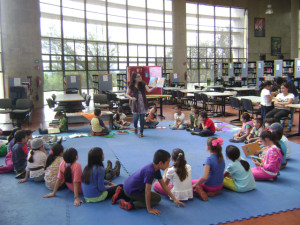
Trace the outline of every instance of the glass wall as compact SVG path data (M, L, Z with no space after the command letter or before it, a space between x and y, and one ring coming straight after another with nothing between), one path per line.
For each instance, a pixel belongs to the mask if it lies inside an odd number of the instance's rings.
M210 73L210 66L217 63L237 61L242 62L246 60L247 56L247 10L243 9L217 6L205 5L194 3L186 3L186 10L187 46L188 74L187 83L196 83L205 82Z
M172 0L166 0L69 0L40 0L41 18L42 53L44 76L45 81L44 86L44 91L57 90L63 90L63 76L67 74L81 74L82 88L92 89L92 74L109 74L126 73L126 66L132 66L161 65L163 68L163 72L172 72L173 63L172 58ZM116 79L112 79L115 81L114 86L116 86Z

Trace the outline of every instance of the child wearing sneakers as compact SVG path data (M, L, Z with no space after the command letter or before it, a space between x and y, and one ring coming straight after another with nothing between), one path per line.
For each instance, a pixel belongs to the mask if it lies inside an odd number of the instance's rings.
M103 201L109 198L112 198L115 193L119 186L121 187L124 185L116 185L110 181L107 181L104 179L105 175L105 170L103 166L104 155L102 149L98 147L95 147L90 150L88 154L88 165L84 168L82 178L82 189L84 197L86 202L98 202ZM120 171L120 162L117 168L114 169L114 173L119 175Z
M194 193L199 196L203 201L207 201L208 197L212 197L218 194L220 194L223 186L223 180L224 176L223 175L225 167L225 164L222 153L223 138L209 137L207 140L207 144L206 149L210 154L207 158L205 163L203 176L196 180L192 181L194 189Z
M178 207L180 204L184 206L184 204L175 198L163 180L160 171L161 169L164 170L169 167L170 155L167 151L163 150L157 150L154 155L153 162L145 166L131 175L131 176L126 179L123 186L124 190L120 191L113 196L114 201L112 201L112 205L119 199L118 195L124 191L127 199L121 199L119 203L120 207L127 210L135 209L146 208L148 212L156 215L162 214L158 209L151 208L159 203L161 199L160 195L156 193L151 191L152 184L154 179L158 179L159 182L162 188L173 200Z
M253 121L253 127L251 131L249 136L247 137L248 141L244 141L250 143L254 142L259 141L260 137L260 133L261 134L263 130L264 132L263 119L261 118L255 118Z
M101 113L101 109L95 107L94 112L95 117L91 119L90 123L91 125L92 131L91 129L91 134L95 136L100 136L108 134L109 132L108 128L106 127L105 126L101 118L100 119Z

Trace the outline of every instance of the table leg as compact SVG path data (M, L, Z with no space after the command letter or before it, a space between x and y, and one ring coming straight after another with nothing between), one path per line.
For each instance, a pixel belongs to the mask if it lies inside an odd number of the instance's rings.
M159 98L160 106L160 112L159 116L163 118L165 118L163 115L163 107L162 98Z

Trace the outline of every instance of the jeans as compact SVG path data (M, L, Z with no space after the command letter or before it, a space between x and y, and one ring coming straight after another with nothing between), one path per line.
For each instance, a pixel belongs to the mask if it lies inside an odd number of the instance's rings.
M199 136L205 137L212 136L215 134L209 129L201 129L197 127L196 129L195 127L195 131L198 132L199 132Z
M274 108L273 110L267 113L266 118L274 117L278 123L279 121L280 123L280 119L283 117L285 117L289 115L290 113L290 111L289 110Z
M145 121L145 114L135 114L134 112L133 117L134 128L138 128L137 127L138 120L140 120L140 133L144 133L143 132Z
M272 110L273 108L273 106L265 106L261 105L261 113L263 115L261 115L264 122L266 118L266 114Z
M293 121L294 113L293 111L290 115L291 115L290 118L289 122L288 120L288 124L287 128L290 129L291 129L293 125ZM299 100L299 96L298 96L294 98L294 104L298 104Z

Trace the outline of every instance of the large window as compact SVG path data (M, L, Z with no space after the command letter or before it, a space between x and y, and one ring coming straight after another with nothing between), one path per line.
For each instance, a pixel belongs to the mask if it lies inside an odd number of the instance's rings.
M114 74L126 72L126 66L132 66L161 65L164 72L171 72L173 67L172 42L172 4L171 0L66 0L40 0L41 18L42 53L44 76L45 80L44 85L44 91L63 89L63 76L67 74L81 74L83 88L92 88L92 75L110 73Z
M186 6L187 50L188 68L188 83L195 83L206 82L206 79L210 72L211 65L224 62L245 61L247 57L247 11L243 9L196 4L197 3L187 3Z

